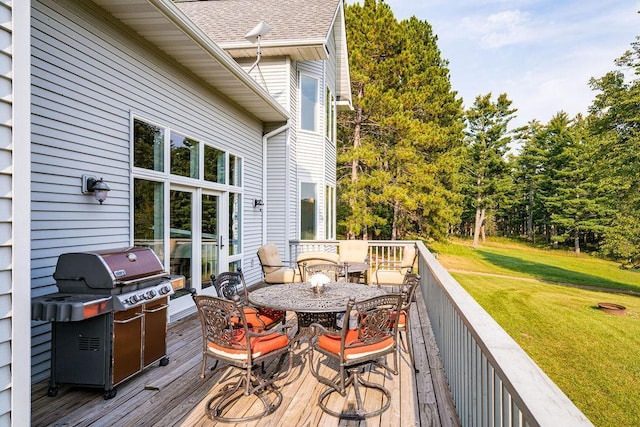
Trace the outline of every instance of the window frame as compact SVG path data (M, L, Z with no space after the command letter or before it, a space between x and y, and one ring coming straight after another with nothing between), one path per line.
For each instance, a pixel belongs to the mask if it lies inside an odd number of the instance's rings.
M319 123L320 99L320 80L319 78L308 73L300 72L299 83L300 81L299 98L299 125L298 127L301 132L306 132L316 134L321 132ZM304 121L305 105L303 101L304 97L303 84L303 79L312 79L315 83L315 101L313 107L313 119L314 129L307 129L303 127Z

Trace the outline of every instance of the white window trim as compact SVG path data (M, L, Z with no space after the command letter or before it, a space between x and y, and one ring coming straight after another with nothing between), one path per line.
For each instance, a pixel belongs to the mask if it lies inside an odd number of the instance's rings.
M321 80L320 78L309 73L303 72L299 72L299 87L298 106L299 104L298 113L298 131L303 133L314 134L314 135L323 134L324 129L321 130L320 121L320 113L321 107L320 97L321 99L320 89L321 85L320 84ZM315 130L311 130L302 128L302 115L303 111L302 104L302 81L303 77L307 77L316 81L316 98L315 109L314 114Z

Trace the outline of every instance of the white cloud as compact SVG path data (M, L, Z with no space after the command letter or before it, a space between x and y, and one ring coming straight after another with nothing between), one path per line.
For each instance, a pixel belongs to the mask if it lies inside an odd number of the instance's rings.
M506 10L483 17L474 16L472 17L464 17L461 22L461 26L463 30L464 38L471 40L480 40L483 46L490 48L497 48L511 44L517 44L530 39L532 34L528 24L528 14L517 10Z

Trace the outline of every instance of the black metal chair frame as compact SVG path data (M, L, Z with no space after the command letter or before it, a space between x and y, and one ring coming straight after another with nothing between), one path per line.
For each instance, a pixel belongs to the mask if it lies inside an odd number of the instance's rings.
M219 297L233 301L238 301L243 307L251 307L248 302L248 289L241 269L235 272L224 272L217 275L211 275L211 281ZM263 307L252 307L255 309L256 317L264 329L269 329L276 326L280 323L284 324L286 320L286 312L279 310L275 310ZM267 325L261 316L267 316L273 319L279 320Z
M321 273L326 274L333 282L347 281L348 277L348 263L332 263L328 262L307 264L305 261L302 265L301 273L303 282L307 282L314 274Z
M312 343L312 349L309 353L310 369L312 374L321 383L329 387L318 397L318 404L324 412L342 419L362 420L369 417L378 415L389 408L391 400L391 392L381 385L370 382L361 377L360 370L365 365L372 364L387 370L397 376L398 370L398 314L405 295L396 293L373 298L360 302L354 302L352 298L347 304L345 314L345 319L350 319L352 311L356 314L357 324L356 328L358 339L352 342L347 342L347 336L349 332L349 324L345 325L341 332L330 331L318 324L314 324L316 335ZM357 407L354 413L340 413L327 408L328 397L337 391L343 397L347 395L347 388L353 385L357 403ZM359 387L378 389L385 397L380 408L366 413ZM345 352L365 346L374 345L392 337L393 345L373 352L367 352L359 357L346 357ZM328 335L337 337L339 333L340 340L340 349L338 353L326 350L318 345L321 335ZM327 378L319 373L319 365L323 357L339 365L338 374L332 378ZM392 353L394 361L394 368L389 367L386 363L381 363L378 359ZM314 366L313 355L320 354L317 360L318 366Z
M219 361L225 362L218 368L213 370L214 374L223 369L234 368L242 372L238 380L227 384L207 402L206 409L207 415L213 420L227 422L243 422L258 419L273 413L282 402L282 395L274 382L288 376L293 364L293 354L290 341L286 333L280 333L285 330L284 324L268 331L258 332L248 327L242 306L238 302L207 295L196 295L194 291L192 295L198 311L202 327L203 357L201 369L201 378L205 377L207 358L216 359L216 367ZM244 396L255 395L262 403L262 411L243 417L227 417L227 409ZM252 339L263 337L281 337L286 337L287 345L254 357L252 349ZM282 358L270 377L258 375L256 366L274 358L288 356L288 366L286 371L280 371ZM216 352L209 347L212 343L225 350ZM230 355L232 351L236 352L234 356ZM243 351L247 352L243 358ZM238 317L242 322L237 322Z
M420 372L415 365L415 361L412 347L410 317L410 308L412 301L413 303L415 293L420 282L420 277L417 273L408 272L405 276L402 287L402 292L404 296L403 302L400 311L400 313L404 314L405 322L398 325L398 331L403 350L409 354L411 363L416 373Z

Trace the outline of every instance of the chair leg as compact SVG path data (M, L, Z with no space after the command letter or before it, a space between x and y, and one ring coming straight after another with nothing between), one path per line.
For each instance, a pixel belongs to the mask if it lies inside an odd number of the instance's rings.
M360 367L354 367L347 370L349 375L343 379L341 388L345 389L344 395L338 388L334 386L327 389L319 396L318 403L322 410L327 413L341 419L354 420L363 420L370 417L376 416L387 410L390 406L391 398L391 394L388 389L378 384L372 383L363 379L359 374ZM346 388L353 384L356 401L357 406L353 412L337 412L332 410L327 407L327 403L331 394L335 393L339 393L346 396ZM360 386L367 388L379 390L383 396L383 405L378 409L368 412L365 410L360 389ZM339 374L336 379L340 376Z

